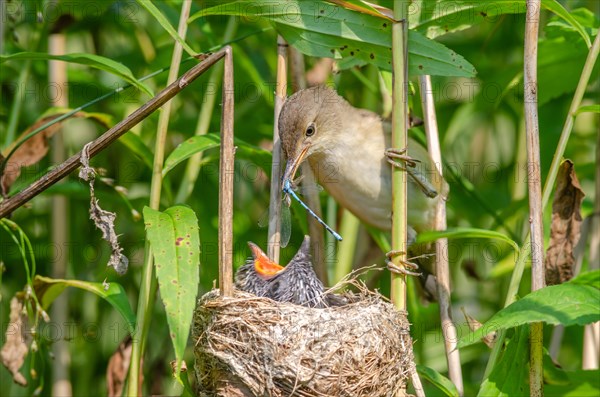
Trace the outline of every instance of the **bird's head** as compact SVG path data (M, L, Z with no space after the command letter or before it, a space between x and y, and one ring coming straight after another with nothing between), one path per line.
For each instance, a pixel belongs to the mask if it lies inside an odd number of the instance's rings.
M337 143L337 135L341 132L340 123L346 108L350 105L332 89L325 86L318 86L296 92L288 98L284 104L279 116L278 125L282 148L287 158L286 168L284 173L283 182L287 179L293 180L295 174L300 164L314 153L322 153Z
M285 268L272 261L268 257L257 245L251 242L248 242L248 245L251 250L254 266L256 272L260 277L264 279L268 279L272 277L279 272Z
M302 243L299 249L292 259L288 265L292 263L306 262L311 263L310 246L310 237L306 234Z

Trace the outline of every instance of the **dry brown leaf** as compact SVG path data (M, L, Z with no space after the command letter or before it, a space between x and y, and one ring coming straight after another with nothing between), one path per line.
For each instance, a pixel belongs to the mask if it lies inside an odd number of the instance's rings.
M471 331L475 331L480 328L484 325L477 320L466 313L465 309L461 307L461 311L462 311L464 316ZM491 332L483 337L482 340L491 350L494 346L496 341L497 336L497 332Z
M9 324L6 330L6 341L0 352L0 358L3 364L8 370L12 374L14 382L22 386L27 386L27 380L19 371L23 364L28 353L31 340L31 335L28 331L29 327L27 314L23 312L24 303L22 299L13 296L10 303L10 317Z
M9 161L0 180L0 186L2 190L2 195L6 197L10 188L14 182L19 176L22 168L36 164L47 154L49 146L48 142L49 138L55 134L61 127L61 123L55 123L29 139L21 145L9 159ZM36 129L60 116L61 115L54 115L40 119L36 122L22 134L19 137L16 142L20 141L24 137ZM7 155L12 148L12 145L2 154Z
M127 376L130 363L132 347L132 338L128 335L119 345L117 349L110 359L107 368L107 388L109 397L114 397L121 396L125 380Z
M545 259L546 281L548 285L560 284L569 280L573 277L573 269L575 262L574 249L579 240L582 220L580 209L585 195L576 176L573 163L569 160L565 160L560 166L558 174L552 209L552 219L550 235L550 240Z

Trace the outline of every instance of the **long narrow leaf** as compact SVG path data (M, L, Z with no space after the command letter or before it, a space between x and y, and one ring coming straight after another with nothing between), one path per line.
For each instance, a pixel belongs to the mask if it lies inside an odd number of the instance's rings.
M136 0L139 4L149 12L173 39L180 43L185 51L191 56L194 56L198 54L198 52L193 50L177 32L170 23L167 19L150 0Z
M43 308L47 309L54 300L68 287L75 287L95 294L110 303L121 315L127 323L129 332L133 335L135 331L136 318L130 305L125 291L120 284L113 282L107 284L90 282L76 280L54 279L48 277L36 276L34 280L34 290Z
M53 55L45 53L31 52L22 52L9 55L0 55L0 64L10 60L56 60L85 65L108 72L121 78L141 90L152 96L154 95L151 89L139 80L134 77L130 69L124 65L108 58L93 54L81 53L74 53L62 55Z
M162 301L165 307L168 324L177 362L177 367L174 373L179 377L180 370L192 320L199 280L199 265L200 245L198 223L195 213L189 208L184 206L173 206L162 213L145 206L143 213L148 239L150 243L155 262L155 267Z

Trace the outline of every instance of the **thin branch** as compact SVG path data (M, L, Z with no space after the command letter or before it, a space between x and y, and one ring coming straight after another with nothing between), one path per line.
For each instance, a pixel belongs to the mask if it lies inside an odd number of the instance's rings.
M448 242L447 238L436 240L436 252L435 271L441 323L449 375L461 396L464 392L459 350L457 348L458 336L457 330L452 318L451 305L450 273L448 259ZM435 107L430 75L420 76L420 90L429 152L440 176L443 176L443 172L441 152ZM446 210L446 201L438 200L435 219L435 230L443 230L447 229Z
M215 63L225 56L226 51L230 51L230 47L226 46L217 52L207 56L202 62L195 66L166 88L126 118L93 141L89 148L90 159L105 149L122 135L143 120L186 87ZM18 208L60 180L80 166L81 151L61 164L19 193L0 203L0 218L4 218Z

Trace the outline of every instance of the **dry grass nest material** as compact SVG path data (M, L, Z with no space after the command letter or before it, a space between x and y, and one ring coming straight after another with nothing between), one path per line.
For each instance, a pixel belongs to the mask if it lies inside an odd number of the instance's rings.
M346 293L347 305L322 309L314 309L270 300L239 291L229 298L221 298L215 289L201 298L195 312L193 334L195 342L195 369L200 396L379 396L391 396L404 385L414 369L411 341L406 313L400 312L382 296L363 287L359 293Z

